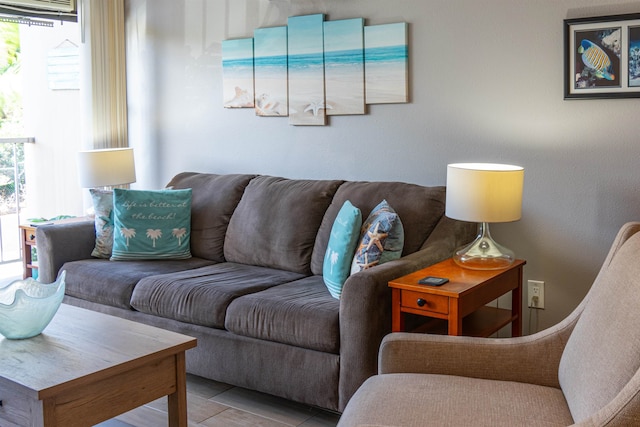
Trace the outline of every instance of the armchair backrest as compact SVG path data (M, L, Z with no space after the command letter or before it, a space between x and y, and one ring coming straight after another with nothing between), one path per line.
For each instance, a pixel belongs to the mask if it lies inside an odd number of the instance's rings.
M612 422L612 425L640 425L640 297L640 223L628 223L621 229L600 272L586 298L584 308L568 341L562 356L559 368L559 381L575 422L600 420L595 425Z

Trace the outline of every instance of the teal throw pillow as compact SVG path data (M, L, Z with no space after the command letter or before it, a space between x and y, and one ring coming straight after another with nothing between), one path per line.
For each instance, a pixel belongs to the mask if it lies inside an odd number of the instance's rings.
M402 223L398 215L389 204L384 200L374 208L362 225L360 243L355 253L351 268L351 275L358 272L389 261L397 259L401 257L404 244L404 231Z
M173 259L185 259L191 257L190 246L191 216L191 189L177 190L164 190L148 191L119 189L115 188L114 193L114 242L111 260Z
M113 206L113 191L109 190L93 189L89 189L92 199L95 218L95 230L96 236L95 245L91 255L97 258L109 259L112 255L114 223Z
M351 262L358 242L362 223L361 211L347 200L343 205L336 218L333 224L323 264L323 280L333 298L339 299L341 294L343 285L350 273Z

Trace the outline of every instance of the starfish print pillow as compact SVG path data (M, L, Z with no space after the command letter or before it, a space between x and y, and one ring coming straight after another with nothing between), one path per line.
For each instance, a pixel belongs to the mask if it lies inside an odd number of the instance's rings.
M351 267L351 274L352 274L401 257L404 244L404 231L402 223L398 215L388 203L384 200L374 208L362 225L360 242L353 259Z

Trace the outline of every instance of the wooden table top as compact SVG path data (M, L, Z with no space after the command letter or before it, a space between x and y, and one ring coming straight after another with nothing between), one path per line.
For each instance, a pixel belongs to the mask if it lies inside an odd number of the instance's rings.
M497 277L523 265L527 262L519 259L510 266L504 269L496 270L475 270L463 268L456 265L452 258L441 262L390 281L389 286L391 287L446 296L452 298L459 298L469 293L479 284ZM426 276L432 276L449 278L449 282L440 286L430 286L418 284L418 280Z
M196 339L188 336L104 314L68 305L62 304L52 321L40 335L29 339L19 340L10 340L0 336L0 379L9 380L24 392L38 399L43 399L63 389L69 388L85 381L90 375L92 379L110 376L154 361L169 355L185 351L196 346Z

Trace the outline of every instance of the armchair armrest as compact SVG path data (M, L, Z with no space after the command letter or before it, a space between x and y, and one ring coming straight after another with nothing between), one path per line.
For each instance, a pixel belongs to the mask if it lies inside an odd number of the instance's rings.
M379 355L379 373L423 373L461 376L506 381L522 382L559 388L558 371L561 356L567 341L579 316L579 309L576 313L554 327L529 336L501 339L449 336L407 333L394 333L385 337L381 345Z
M88 220L86 221L44 225L38 226L36 230L36 242L38 257L38 268L39 280L44 283L50 283L55 281L60 269L65 262L91 258L91 253L95 245L95 227L93 221Z

